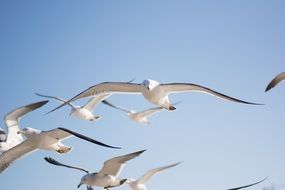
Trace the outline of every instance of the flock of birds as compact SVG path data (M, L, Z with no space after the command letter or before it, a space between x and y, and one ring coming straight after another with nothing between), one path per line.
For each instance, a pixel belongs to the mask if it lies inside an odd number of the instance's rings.
M148 117L163 110L175 111L177 103L171 103L169 100L169 94L196 91L206 93L225 100L239 103L255 105L263 105L234 98L200 85L189 83L175 83L161 84L154 80L148 79L139 84L130 82L104 82L90 87L68 100L54 96L43 95L36 93L36 95L46 98L58 100L62 104L48 113L52 112L66 105L71 107L70 115L84 120L93 121L99 120L100 116L94 114L93 111L100 102L127 113L130 119L138 123L149 124ZM63 144L62 141L73 136L94 144L106 147L119 149L121 147L112 146L66 128L57 128L46 131L35 129L28 127L21 129L19 125L20 119L24 115L45 105L49 101L45 100L20 107L8 113L4 118L7 130L6 134L0 127L0 173L9 168L10 165L20 158L37 150L45 150L54 151L60 154L64 154L72 150L72 147ZM101 171L92 173L85 169L80 167L64 164L49 157L44 158L47 162L53 165L65 167L82 171L86 173L81 179L78 188L85 183L87 190L92 190L94 186L101 187L108 190L122 185L126 183L133 190L147 190L145 183L154 175L161 171L177 166L180 162L152 169L147 172L140 178L136 180L132 178L120 178L119 176L126 162L135 158L142 154L146 150L143 150L115 157L105 161ZM130 94L142 94L146 100L157 106L143 111L138 112L117 106L106 100L113 94ZM285 79L285 72L278 75L270 82L265 91L269 90ZM74 101L86 97L91 97L89 101L83 106L78 106L73 104ZM261 183L265 178L257 182L250 184L232 188L227 190L237 190L252 186Z

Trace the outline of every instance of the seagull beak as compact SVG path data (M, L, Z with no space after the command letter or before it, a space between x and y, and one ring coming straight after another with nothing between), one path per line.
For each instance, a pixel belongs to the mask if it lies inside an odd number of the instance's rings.
M83 184L81 183L76 187L78 188Z

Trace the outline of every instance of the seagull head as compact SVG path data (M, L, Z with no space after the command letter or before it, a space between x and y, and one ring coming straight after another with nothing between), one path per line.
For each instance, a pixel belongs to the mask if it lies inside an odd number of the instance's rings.
M142 85L148 89L150 91L156 87L160 85L159 84L157 81L149 79L147 79L143 81Z
M78 188L82 185L84 184L92 186L91 185L92 180L95 174L96 176L96 173L95 173L91 173L93 174L87 174L82 177L80 182L78 186L76 187Z
M37 134L38 134L42 131L28 127L26 127L21 130L17 132L17 134L21 134L27 137L27 139L30 135Z

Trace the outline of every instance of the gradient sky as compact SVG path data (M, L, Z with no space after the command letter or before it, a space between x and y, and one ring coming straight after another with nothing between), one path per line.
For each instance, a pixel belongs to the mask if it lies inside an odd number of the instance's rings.
M152 125L146 126L130 121L125 114L104 105L99 105L95 112L103 118L96 122L83 121L69 116L69 108L65 107L48 115L43 114L59 105L53 100L45 106L21 119L21 125L46 130L58 127L66 127L90 136L111 145L124 147L120 150L103 148L75 138L67 139L64 143L74 147L73 151L66 155L59 155L53 152L39 151L19 160L0 176L1 189L57 190L76 189L83 173L49 165L43 160L43 156L50 156L65 163L78 165L93 171L98 171L106 159L143 149L148 149L141 156L129 162L124 169L121 176L137 178L150 169L183 160L181 165L154 176L148 184L150 190L160 189L221 190L254 182L268 176L268 181L250 189L259 190L272 184L279 185L284 184L285 172L285 141L284 84L277 87L268 93L264 93L265 87L274 76L284 70L285 50L285 2L280 0L268 1L263 0L217 1L186 1L181 0L147 1L114 0L110 1L87 0L83 1L66 0L58 1L12 1L0 1L0 32L1 92L0 109L1 117L13 109L43 99L34 95L35 92L69 98L92 85L106 81L128 81L134 78L137 83L148 78L164 83L173 82L189 82L206 86L228 95L248 101L267 104L263 106L255 106L226 102L211 96L199 93L177 94L169 96L172 102L182 101L174 112L165 111L150 118ZM113 103L133 110L141 110L154 106L138 95L114 95L109 98ZM81 105L88 99L75 102ZM125 185L117 189L129 189Z

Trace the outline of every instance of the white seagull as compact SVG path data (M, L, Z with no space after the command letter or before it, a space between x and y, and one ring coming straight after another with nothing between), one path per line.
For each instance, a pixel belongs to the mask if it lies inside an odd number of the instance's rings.
M161 84L154 80L148 79L143 81L143 82L139 84L127 82L104 82L90 87L59 106L49 112L52 112L61 107L71 102L85 97L92 96L100 95L109 94L109 95L117 93L126 93L141 94L149 101L154 104L164 108L168 110L175 110L176 108L170 103L168 95L174 93L191 92L196 91L210 94L219 98L235 102L247 104L260 105L260 104L248 102L234 98L205 87L196 84L188 83L175 83Z
M107 98L110 95L106 94L97 96L95 96L89 100L86 104L82 106L78 106L71 103L72 102L68 102L65 99L54 96L44 95L37 93L35 93L36 95L47 98L51 98L56 100L62 103L67 103L71 108L70 116L74 116L84 120L93 121L100 119L100 116L96 115L93 114L92 111L97 105L99 103L103 100Z
M129 110L115 105L106 100L103 100L102 103L109 106L122 111L126 112L129 118L133 121L140 123L149 124L147 125L151 124L148 119L148 118L156 113L163 111L165 109L162 107L156 107L150 108L146 110L140 111L138 112L133 110ZM178 104L176 103L172 104L174 105Z
M48 102L49 101L41 101L39 102L34 103L24 106L20 107L8 113L4 118L7 130L7 135L0 127L0 152L3 152L17 145L23 141L23 139L22 135L17 133L20 129L19 127L20 117L21 117L30 112L38 108L39 108Z
M127 179L126 183L129 184L130 188L133 190L147 190L147 188L145 184L152 176L159 172L167 169L178 165L180 162L174 164L161 167L150 170L146 173L139 179L137 180L130 178Z
M278 74L268 85L266 88L265 92L269 91L270 89L274 87L278 84L285 79L285 72L281 72L283 73Z
M98 172L90 173L89 171L79 167L63 164L51 158L47 158L47 157L44 158L48 163L59 166L63 166L69 168L80 170L86 172L87 174L82 177L80 182L78 186L78 189L82 184L86 184L88 190L92 190L92 186L104 187L102 188L107 189L119 186L123 184L128 180L126 179L119 179L118 177L124 166L126 162L138 156L146 150L142 150L140 151L121 156L115 157L104 162L104 165L102 169Z
M17 133L22 134L27 138L21 143L10 149L6 151L0 155L0 173L6 169L16 160L30 153L39 149L44 150L55 151L60 154L69 152L72 148L61 143L61 141L70 137L74 135L75 136L82 139L98 145L103 146L110 148L120 148L111 146L105 144L88 137L65 128L57 128L52 130L46 131L42 131L28 127L27 127Z

